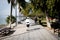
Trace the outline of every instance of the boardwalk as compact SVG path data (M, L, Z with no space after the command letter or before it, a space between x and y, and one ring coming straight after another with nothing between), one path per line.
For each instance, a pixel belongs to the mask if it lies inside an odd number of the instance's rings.
M40 25L36 25L34 26L30 26L29 30L27 32L27 27L25 30L24 28L24 33L11 36L9 36L1 39L4 40L58 40L58 38L53 34L44 28ZM25 33L25 31L26 31L26 32ZM15 33L14 32L14 34L15 34Z

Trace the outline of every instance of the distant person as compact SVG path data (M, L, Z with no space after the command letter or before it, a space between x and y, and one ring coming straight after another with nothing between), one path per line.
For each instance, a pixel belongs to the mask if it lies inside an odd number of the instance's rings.
M37 23L37 17L35 17L35 23Z
M30 21L28 16L26 20L25 19L26 25L28 28L30 25Z
M41 21L41 17L39 17L39 24L41 24L42 25Z

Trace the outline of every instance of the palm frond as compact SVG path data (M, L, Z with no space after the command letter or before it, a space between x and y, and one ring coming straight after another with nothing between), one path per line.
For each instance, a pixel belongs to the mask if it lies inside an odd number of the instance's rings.
M8 1L9 4L10 2L10 0L6 0Z

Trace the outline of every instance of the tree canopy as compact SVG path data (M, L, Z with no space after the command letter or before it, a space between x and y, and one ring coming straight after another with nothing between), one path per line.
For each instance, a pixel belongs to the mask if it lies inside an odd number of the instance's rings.
M59 18L60 17L60 14L59 14L60 13L60 0L30 0L30 2L28 3L25 0L17 0L17 2L19 4L19 12L22 12L25 16L28 16L28 15L35 15L36 16L37 14L40 15L41 13L45 13L46 12L48 14L48 16L54 18L55 17L55 18ZM8 1L10 3L10 1ZM21 9L21 7L23 8ZM13 4L14 4L14 1ZM31 13L31 14L28 14ZM12 0L13 1L13 0ZM30 12L31 11L31 12Z
M32 5L34 6L34 11L36 8L36 10L40 9L41 10L45 13L45 12L48 13L48 16L52 17L56 17L55 18L59 15L58 14L60 15L59 13L60 11L60 7L59 9L60 5L59 7L60 3L60 0L30 0Z

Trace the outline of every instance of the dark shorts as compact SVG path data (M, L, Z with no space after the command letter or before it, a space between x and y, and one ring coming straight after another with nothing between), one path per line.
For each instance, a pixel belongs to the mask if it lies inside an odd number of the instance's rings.
M28 27L31 25L27 24L27 28Z

